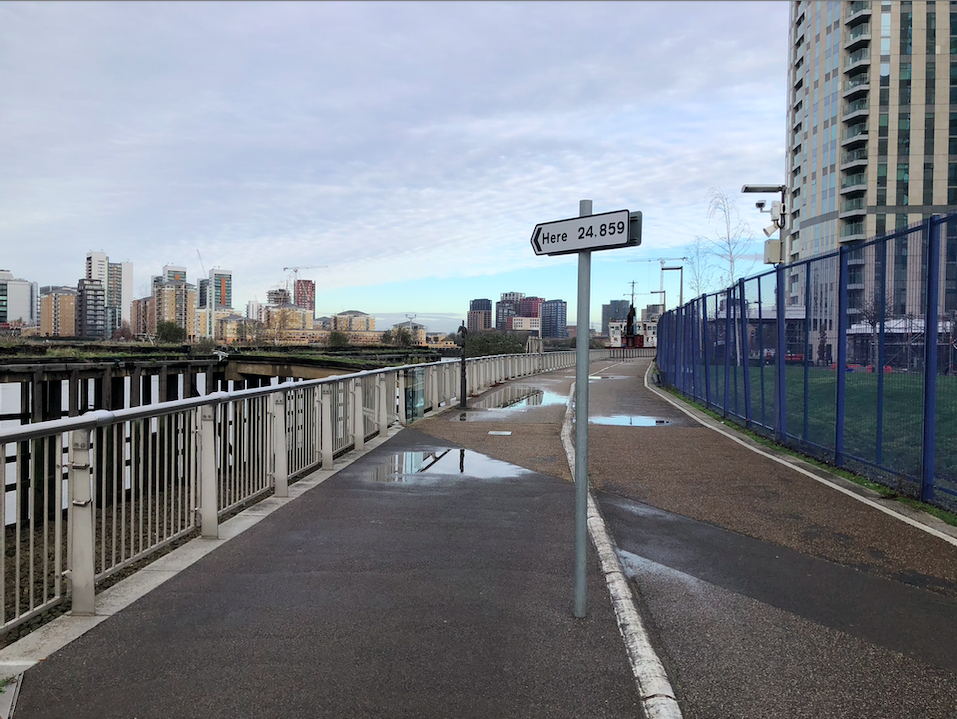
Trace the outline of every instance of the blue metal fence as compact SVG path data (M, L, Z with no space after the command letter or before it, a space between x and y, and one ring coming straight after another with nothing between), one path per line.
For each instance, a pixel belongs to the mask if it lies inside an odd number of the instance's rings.
M701 296L662 316L658 330L658 365L661 381L729 419L801 451L858 472L909 495L953 510L957 507L957 215L937 216L866 242L847 244L836 252L785 265L740 281L723 291Z

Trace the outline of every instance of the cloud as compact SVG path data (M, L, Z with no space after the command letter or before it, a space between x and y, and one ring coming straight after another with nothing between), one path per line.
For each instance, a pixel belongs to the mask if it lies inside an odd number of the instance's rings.
M775 181L783 174L787 4L776 3L195 3L3 4L0 8L0 157L0 228L6 264L17 274L47 284L76 282L89 248L134 261L138 286L168 261L190 265L199 248L206 263L233 269L238 299L250 299L283 280L282 266L329 265L322 277L324 291L376 285L388 278L448 278L546 266L528 252L528 234L536 222L570 216L582 197L594 198L597 211L626 207L644 211L646 243L657 248L677 247L707 231L705 192L715 184L731 191L747 181ZM453 311L437 297L435 311Z

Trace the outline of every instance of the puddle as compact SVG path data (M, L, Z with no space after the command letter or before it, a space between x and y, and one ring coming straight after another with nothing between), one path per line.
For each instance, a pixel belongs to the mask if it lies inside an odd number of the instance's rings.
M474 407L492 410L503 410L522 409L534 406L565 405L568 397L560 394L531 387L509 386L498 390L474 405Z
M403 452L392 456L387 463L375 468L371 477L372 481L393 484L422 485L450 479L501 479L517 477L530 473L530 471L502 461L494 459L470 450L462 449L446 449L428 452Z
M595 375L589 375L589 381L606 380L617 380L634 379L627 376Z
M670 425L673 421L649 416L633 415L613 415L604 417L589 417L589 424L624 426L634 426L641 427Z

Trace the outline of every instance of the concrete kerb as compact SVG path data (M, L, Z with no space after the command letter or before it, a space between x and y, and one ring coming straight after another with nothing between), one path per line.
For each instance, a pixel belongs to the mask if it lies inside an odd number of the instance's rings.
M643 711L648 719L681 719L682 715L670 681L665 670L652 645L620 564L615 547L592 495L589 489L588 498L587 523L589 534L598 554L602 570L606 580L619 629L624 641L638 690ZM571 473L575 475L575 449L572 437L573 399L575 395L575 383L571 387L561 437Z
M69 613L62 615L6 647L0 650L0 682L6 682L0 695L0 719L12 718L23 673L36 664L73 641L208 554L256 524L273 512L319 485L400 432L403 427L392 427L386 437L378 437L366 443L363 450L351 452L336 460L333 469L315 471L289 486L289 497L268 497L219 525L219 539L195 538L109 588L96 595L96 614L92 616L73 616Z
M646 388L704 426L728 438L750 450L804 475L818 482L957 547L957 529L930 515L911 509L891 500L886 504L882 503L878 493L827 471L804 463L785 454L766 449L747 437L741 436L733 430L726 429L711 417L684 403L648 382L654 361L645 372L644 383Z

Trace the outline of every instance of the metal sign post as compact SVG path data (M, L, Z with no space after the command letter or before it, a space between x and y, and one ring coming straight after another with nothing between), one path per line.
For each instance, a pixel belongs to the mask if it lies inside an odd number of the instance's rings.
M575 567L574 616L581 618L586 617L587 524L588 442L589 355L590 335L589 327L591 250L578 251L578 291L577 306L575 414L576 418L575 455ZM580 200L580 217L586 217L592 215L592 200Z
M592 214L593 204L591 200L580 200L579 217L535 225L530 244L537 255L557 255L578 253L578 281L575 412L576 420L575 453L575 523L574 616L582 618L586 615L588 461L588 410L590 282L591 251L640 245L641 239L641 213L622 210L596 215Z

